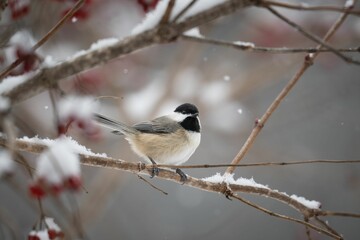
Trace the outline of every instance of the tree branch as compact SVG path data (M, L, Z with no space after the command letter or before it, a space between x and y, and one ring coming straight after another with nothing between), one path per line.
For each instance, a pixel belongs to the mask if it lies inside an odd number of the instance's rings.
M34 52L50 39L55 33L55 32L59 30L62 25L71 17L72 17L75 12L80 9L84 2L84 0L78 0L71 10L64 15L57 24L46 33L31 49L31 52ZM0 84L4 78L5 77L14 69L23 62L25 58L23 57L17 59L0 73Z
M127 37L120 41L110 46L99 49L89 50L84 54L80 55L51 67L41 69L33 76L25 82L19 85L3 95L8 96L13 103L18 103L44 91L51 86L63 79L93 67L101 65L115 58L117 58L157 43L165 43L173 41L185 31L197 26L211 21L234 12L242 8L255 5L256 0L228 0L223 3L189 17L183 21L159 26L136 35Z
M325 48L329 49L329 51L330 51L346 62L355 64L360 65L360 62L349 57L339 52L333 47L315 35L314 35L306 30L302 27L281 14L273 8L268 6L266 8L272 13L279 18L295 29L303 35L316 43L320 44Z
M272 6L285 8L295 10L314 11L328 11L341 12L341 13L345 12L350 14L359 15L360 15L360 11L358 10L347 9L342 7L332 6L310 6L306 4L298 4L283 2L273 1L269 1L267 0L262 3L262 4L266 6L272 5L270 6Z
M301 53L305 53L326 52L331 52L331 50L327 49L305 48L289 48L283 47L279 48L255 46L247 46L228 41L197 37L193 36L183 35L182 34L181 39L188 40L194 42L213 44L214 45L234 48L238 50L245 51L258 52L262 52L278 54ZM360 47L353 47L349 48L343 48L339 49L335 48L336 51L341 52L360 52Z
M255 126L244 144L238 153L232 161L231 164L238 164L243 158L254 143L256 138L267 121L283 100L294 86L304 73L313 63L316 57L318 56L319 52L307 54L305 58L301 67L290 80L271 104L261 118L255 122ZM338 18L325 35L322 40L322 42L326 42L332 37L348 16L348 13L344 13ZM233 173L236 167L230 167L225 171L228 173ZM324 45L320 44L315 49L321 49ZM348 6L349 9L353 6Z

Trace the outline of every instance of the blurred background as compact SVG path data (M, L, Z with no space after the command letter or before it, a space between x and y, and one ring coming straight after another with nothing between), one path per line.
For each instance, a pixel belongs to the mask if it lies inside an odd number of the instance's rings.
M180 40L174 43L149 47L60 82L60 89L69 94L84 94L99 97L100 113L130 124L153 118L171 111L181 103L190 102L198 105L202 126L202 139L199 148L187 163L192 164L230 163L252 130L255 119L260 117L301 65L305 54L280 54L245 52L228 48ZM84 190L78 195L64 194L60 197L66 208L59 208L54 198L45 199L45 211L64 228L71 227L67 211L79 211L87 239L268 239L307 239L303 226L271 217L236 201L229 201L223 196L156 179L149 181L170 194L163 195L139 179L136 175L126 172L83 166ZM242 163L273 162L324 159L336 159L343 160L360 159L360 97L359 66L345 63L333 54L323 53L305 74L271 117ZM306 165L238 168L234 176L251 178L274 189L321 202L323 209L356 213L360 213L360 166L353 164L310 164ZM38 52L43 56L51 56L56 61L62 61L100 39L112 37L124 38L146 15L142 1L120 0L93 0L86 7L87 17L79 16L63 26ZM206 37L231 41L248 41L264 47L312 47L316 45L265 10L253 7L241 10L232 15L200 27L200 32ZM30 180L23 169L18 168L14 177L19 189L0 181L0 216L24 238L38 218L36 203L28 197L27 188ZM31 1L27 16L13 20L7 11L2 12L1 29L4 36L20 29L28 29L37 40L54 25L73 1ZM56 137L56 128L49 93L45 92L13 108L19 136ZM95 139L86 138L74 125L69 132L72 137L95 152L105 152L109 156L135 162L140 160L131 150L124 139L105 130ZM319 36L324 34L340 14L332 12L310 12L279 9L290 18ZM360 40L360 17L351 15L330 42L337 47L358 47ZM359 239L359 219L328 217L329 224L347 239ZM292 209L271 199L241 194L241 196L274 211L294 217L301 217ZM185 173L198 178L211 176L218 172L223 173L225 168L213 169L188 169ZM330 1L307 1L313 5L330 5L343 6L345 1L334 0ZM2 226L0 238L9 236L6 227ZM327 239L327 237L312 232L313 239ZM28 160L36 156L24 154ZM355 52L354 57L359 59L359 54Z

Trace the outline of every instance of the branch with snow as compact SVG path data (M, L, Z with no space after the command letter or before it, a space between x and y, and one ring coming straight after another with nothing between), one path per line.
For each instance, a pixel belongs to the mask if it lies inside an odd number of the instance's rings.
M153 25L151 19L148 15L145 26L136 31L136 35L129 36L118 41L114 41L106 46L100 45L98 49L94 47L63 62L47 67L42 68L26 81L18 84L4 95L10 98L12 103L18 103L38 94L46 90L63 79L86 70L103 64L115 58L120 57L149 46L160 43L167 43L175 40L185 31L232 13L243 8L255 5L259 1L251 0L239 0L215 1L211 4L204 4L208 0L202 0L203 4L198 5L194 4L177 22L159 25L156 18ZM181 9L180 7L178 11L172 11L172 15L176 16ZM175 1L180 4L184 1ZM159 15L159 22L160 20L162 15ZM166 5L163 10L165 11Z
M189 176L184 185L206 191L221 193L229 197L239 198L233 193L239 192L258 195L277 200L284 203L293 208L303 215L307 219L312 219L319 216L331 216L336 215L333 212L322 210L319 202L295 195L289 195L261 184L257 183L252 179L239 178L235 180L232 173L223 175L217 174L207 178L200 179ZM89 166L106 168L131 172L137 174L151 175L153 166L140 163L136 163L128 162L123 160L110 158L103 154L97 154L86 148L68 137L67 142L70 149L79 155L81 164ZM57 140L32 138L23 137L25 138L15 140L15 147L17 151L23 151L40 154L55 145ZM168 169L160 168L158 177L164 180L171 181L181 184L183 184L178 174ZM336 239L341 239L341 237L337 236L326 230L300 220L294 221L302 224L328 235ZM348 215L344 214L340 216L360 217L358 214L353 214L349 213ZM6 139L0 137L0 145L6 145Z

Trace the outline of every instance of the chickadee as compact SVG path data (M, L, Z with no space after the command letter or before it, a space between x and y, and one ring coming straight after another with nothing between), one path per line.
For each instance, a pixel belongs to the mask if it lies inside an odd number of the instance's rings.
M156 166L157 163L162 164L170 164L179 165L187 161L199 145L201 137L200 130L201 128L198 109L194 104L186 103L177 107L171 114L156 118L150 121L143 122L130 126L125 124L108 118L99 114L95 114L95 120L107 127L114 130L113 133L126 136L125 138L131 146L133 151L147 162L154 165L152 177L158 174L159 170ZM178 167L176 171L180 176L182 181L186 181L187 177Z

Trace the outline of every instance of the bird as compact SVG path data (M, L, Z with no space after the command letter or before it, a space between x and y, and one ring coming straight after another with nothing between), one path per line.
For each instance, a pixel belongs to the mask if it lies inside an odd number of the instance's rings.
M156 164L170 164L179 165L185 163L193 154L200 144L201 136L201 126L198 108L194 105L190 103L184 103L177 107L172 113L147 121L141 122L131 126L96 113L94 115L94 119L100 124L113 130L112 133L119 135L123 135L130 145L133 151L146 162L154 164L151 177L160 174ZM183 183L187 180L187 176L180 168L176 168L176 173L180 175L180 179Z

